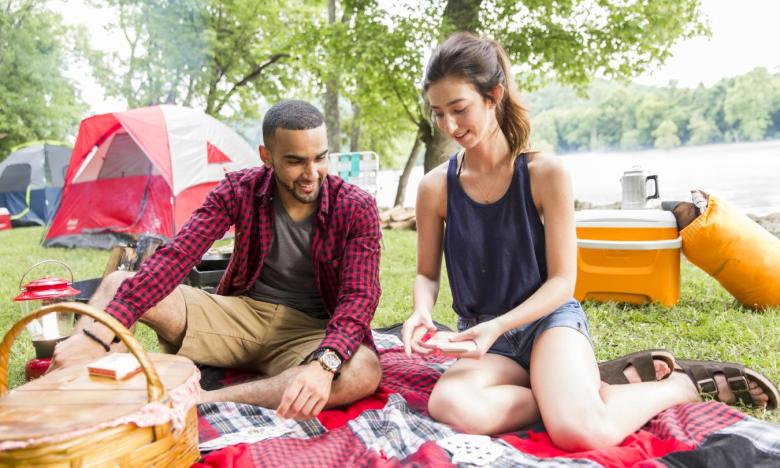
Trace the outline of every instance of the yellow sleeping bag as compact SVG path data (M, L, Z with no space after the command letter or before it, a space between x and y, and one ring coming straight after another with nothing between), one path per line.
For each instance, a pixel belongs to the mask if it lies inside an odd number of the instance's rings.
M717 200L715 196L710 196L707 210L681 231L683 254L693 263L715 278L723 287L745 306L756 309L762 309L773 306L780 307L780 240L742 213L733 205Z

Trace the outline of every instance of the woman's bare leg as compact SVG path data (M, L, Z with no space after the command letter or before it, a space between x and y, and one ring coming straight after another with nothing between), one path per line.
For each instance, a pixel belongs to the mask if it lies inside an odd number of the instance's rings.
M460 359L444 373L435 386L428 403L428 411L434 419L448 424L463 432L479 434L496 434L517 429L539 420L539 412L531 390L528 372L514 361L506 357L488 353L480 359Z
M639 383L628 385L608 385L600 381L598 368L592 348L586 337L572 328L558 327L546 331L535 341L531 364L531 382L544 424L552 440L561 448L569 450L586 450L617 445L627 436L641 427L650 419L663 410L677 404L699 400L698 396L692 385L687 385L677 372L664 381Z

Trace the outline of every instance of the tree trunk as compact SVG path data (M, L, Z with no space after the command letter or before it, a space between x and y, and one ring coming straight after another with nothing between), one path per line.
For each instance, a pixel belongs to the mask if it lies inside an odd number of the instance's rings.
M339 99L338 92L338 76L333 76L326 81L325 98L325 119L329 149L333 153L337 153L341 151L341 137L340 120L338 103ZM329 24L335 24L336 0L328 0L328 20Z
M442 32L442 39L449 35L451 31L468 31L476 34L480 26L479 19L479 13L482 0L448 0L444 10L443 17L445 23ZM450 28L454 29L448 30Z
M479 27L479 14L482 0L448 0L443 13L442 36L442 40L455 31L468 31L476 34ZM423 138L426 144L424 160L424 169L426 173L446 160L455 151L460 147L440 131L435 125L430 139Z
M418 131L415 136L414 143L401 175L399 178L399 182L395 199L394 206L402 205L405 198L405 192L409 177L417 159L419 148L422 142L421 131Z
M354 103L352 103L353 116L351 129L350 142L350 152L360 152L360 138L361 134L360 115L360 109L358 105Z
M432 137L425 147L424 166L425 174L448 159L451 154L459 150L460 146L436 128Z

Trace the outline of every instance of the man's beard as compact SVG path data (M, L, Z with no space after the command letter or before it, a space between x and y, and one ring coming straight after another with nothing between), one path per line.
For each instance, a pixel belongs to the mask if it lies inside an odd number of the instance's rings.
M274 173L274 177L278 186L285 190L293 196L298 202L306 204L314 203L318 200L322 184L322 178L315 182L316 188L312 193L308 194L302 194L297 191L295 181L293 182L292 187L289 186L280 181L275 171Z

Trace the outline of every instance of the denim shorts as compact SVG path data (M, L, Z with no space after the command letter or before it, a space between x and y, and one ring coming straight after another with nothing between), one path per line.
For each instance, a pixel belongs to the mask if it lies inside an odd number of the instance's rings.
M487 353L502 355L512 359L528 371L530 367L532 347L536 339L546 330L557 327L566 327L574 329L581 333L592 343L589 334L589 329L586 316L579 302L572 299L551 313L532 322L508 331L498 338ZM482 315L472 318L458 317L458 330L463 331L478 324L492 319L496 317L491 315Z

